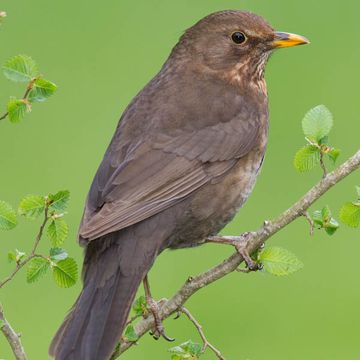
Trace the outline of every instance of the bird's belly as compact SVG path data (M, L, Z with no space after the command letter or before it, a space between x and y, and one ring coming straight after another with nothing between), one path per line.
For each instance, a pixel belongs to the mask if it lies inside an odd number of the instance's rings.
M193 197L187 202L185 212L186 216L181 217L177 230L172 237L168 246L171 248L192 247L202 243L204 238L218 233L236 214L245 202L253 189L265 152L257 150L250 153L243 158L239 159L235 166L223 177L217 182L213 184L208 184L195 193Z

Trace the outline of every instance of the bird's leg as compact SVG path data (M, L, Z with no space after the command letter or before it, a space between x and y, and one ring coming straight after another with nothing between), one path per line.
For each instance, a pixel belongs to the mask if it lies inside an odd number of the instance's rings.
M207 242L217 243L231 245L235 247L237 251L243 258L246 264L249 271L256 271L261 269L261 265L256 262L256 261L252 259L247 249L248 242L248 238L250 234L249 232L241 234L240 236L212 236L207 238L206 241Z
M155 325L154 327L154 331L150 334L154 337L153 338L157 340L161 337L170 342L174 341L176 339L171 338L166 335L164 327L161 319L159 315L159 303L154 300L151 294L150 285L149 286L148 276L146 275L143 281L144 288L146 301L149 307L149 309L152 314L154 318Z

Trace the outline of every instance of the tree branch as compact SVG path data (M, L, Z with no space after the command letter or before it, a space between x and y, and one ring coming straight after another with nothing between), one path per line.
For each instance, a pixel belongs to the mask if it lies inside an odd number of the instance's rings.
M1 281L0 282L0 289L7 283L13 279L14 277L18 272L20 270L31 260L36 257L44 257L41 255L39 255L35 253L37 249L39 243L42 237L44 229L49 219L48 210L48 205L49 207L48 203L45 207L44 215L44 219L41 225L38 233L33 247L29 256L28 256L22 261L18 263L12 273Z
M206 350L208 348L212 350L219 360L226 360L225 358L218 349L213 346L207 339L205 335L202 327L200 324L190 312L190 311L183 307L179 309L179 311L186 315L191 322L193 323L197 330L203 342L203 346L201 352L203 354Z
M338 168L330 173L311 189L298 201L274 220L265 222L263 227L255 232L251 232L248 237L248 249L250 253L256 250L267 240L279 231L299 217L303 215L312 204L337 183L360 167L360 150ZM243 259L238 253L235 253L220 264L210 269L195 277L191 277L171 298L160 307L159 312L161 319L165 319L183 307L186 301L195 293L202 288L216 281L237 269ZM152 316L138 322L134 327L136 333L140 337L153 328L154 324L154 320ZM115 349L111 359L116 359L122 353L132 346L134 343L123 343Z
M0 305L0 329L1 331L4 335L10 345L15 356L16 360L25 360L27 359L22 345L20 340L20 336L15 332L9 323L6 319L1 304Z

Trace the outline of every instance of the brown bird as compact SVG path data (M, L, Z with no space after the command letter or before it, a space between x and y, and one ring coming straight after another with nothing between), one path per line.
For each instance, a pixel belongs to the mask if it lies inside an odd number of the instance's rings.
M297 35L275 31L263 18L251 13L231 10L214 13L202 19L183 34L160 71L132 101L123 114L91 186L79 232L79 241L86 249L83 273L83 290L56 335L50 347L50 353L57 360L105 360L109 358L122 333L139 284L144 280L146 294L156 321L155 337L166 336L156 311L156 304L151 298L146 277L156 257L164 250L195 246L216 235L233 217L249 196L263 161L268 135L268 104L264 70L266 62L274 49L309 43L307 39ZM246 257L246 248L230 240ZM251 268L255 265L248 261Z

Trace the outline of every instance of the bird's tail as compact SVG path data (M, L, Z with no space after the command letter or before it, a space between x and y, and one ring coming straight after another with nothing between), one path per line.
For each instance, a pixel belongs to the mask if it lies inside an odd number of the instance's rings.
M87 249L84 264L84 284L82 292L53 339L49 352L56 360L107 360L110 356L121 336L133 301L138 287L153 263L158 252L158 248L149 241L140 241L128 236L127 231L109 234L99 239L91 241Z

